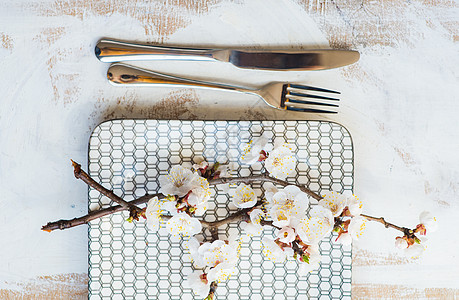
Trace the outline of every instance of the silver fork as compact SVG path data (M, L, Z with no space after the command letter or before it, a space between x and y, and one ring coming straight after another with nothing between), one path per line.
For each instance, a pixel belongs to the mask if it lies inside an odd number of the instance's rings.
M237 86L214 83L182 78L174 76L159 73L119 63L115 63L110 66L107 73L107 77L110 82L117 85L122 85L131 84L147 86L161 84L167 84L191 86L195 87L204 88L222 89L242 92L258 96L263 99L265 103L274 108L295 111L313 113L338 113L334 111L310 107L320 106L337 108L339 106L335 103L340 99L325 96L326 93L341 94L339 92L326 89L291 83L277 82L270 83L258 89L251 89Z

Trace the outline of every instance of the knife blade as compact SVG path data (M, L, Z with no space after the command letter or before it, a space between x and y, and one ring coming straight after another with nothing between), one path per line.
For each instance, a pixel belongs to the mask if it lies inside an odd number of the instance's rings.
M240 68L251 69L292 71L317 70L324 70L336 68L348 65L357 62L360 56L359 52L351 50L332 50L334 49L296 51L297 50L277 51L243 50L237 49L209 49L189 48L169 47L138 44L106 39L101 39L95 47L95 53L98 59L104 62L112 62L142 60L172 59L177 60L206 61L216 61L228 62Z

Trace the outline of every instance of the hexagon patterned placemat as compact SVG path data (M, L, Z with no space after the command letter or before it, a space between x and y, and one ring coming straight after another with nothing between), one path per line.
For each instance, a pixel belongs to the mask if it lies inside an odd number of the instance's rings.
M329 190L342 191L353 189L353 149L351 137L346 129L338 124L314 121L208 121L152 120L116 120L103 123L95 129L90 139L89 150L89 175L127 201L159 190L158 177L167 173L173 164L190 164L198 157L204 157L210 162L230 163L234 166L233 175L246 176L252 174L260 174L262 167L261 162L251 166L240 163L241 154L247 143L259 136L266 137L274 142L287 142L292 145L298 162L296 172L286 180L305 185L317 192ZM91 221L89 225L89 299L195 299L192 290L185 285L187 275L193 271L185 240L168 236L163 228L158 232L148 231L144 222L127 223L128 212L122 212ZM323 257L320 269L301 277L296 275L298 264L292 258L283 263L274 263L263 256L261 237L244 238L242 244L238 272L225 282L218 284L216 299L351 299L351 247L344 247L332 241L336 234L320 242L320 250ZM213 191L204 220L209 221L224 218L236 209L231 203L226 187L217 186ZM89 204L90 210L113 205L109 199L90 188L89 193ZM225 228L219 228L220 239L226 235L241 232L238 224L230 224ZM263 184L254 184L253 188L262 196ZM273 229L264 229L264 235L273 236Z

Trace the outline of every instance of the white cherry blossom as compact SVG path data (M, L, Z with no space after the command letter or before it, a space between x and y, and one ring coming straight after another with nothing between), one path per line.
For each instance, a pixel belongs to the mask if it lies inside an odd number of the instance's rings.
M273 261L274 262L283 262L286 260L287 256L286 252L284 252L282 248L271 239L265 237L265 238L262 239L263 247L264 245L263 252L267 258Z
M188 248L190 252L191 257L193 261L194 266L197 268L204 268L206 265L203 260L202 256L199 254L199 250L200 244L198 240L194 237L191 237L188 242L187 245Z
M269 147L267 147L268 143L267 139L263 137L260 137L248 143L244 150L242 155L241 160L243 163L251 165L259 161L260 156L260 152L264 150L268 151Z
M404 239L400 237L397 237L395 241L395 247L399 249L403 249L401 250L407 249L409 245L407 241Z
M279 239L279 241L284 243L288 244L294 241L296 237L296 235L294 229L289 227L284 227L278 232L277 236Z
M199 176L196 179L196 184L200 184L198 186L192 190L187 199L188 204L196 208L196 214L199 215L203 215L207 208L207 203L211 196L211 191L209 187L209 183L207 179Z
M291 216L288 210L283 207L280 205L275 205L270 209L269 214L273 221L273 225L279 227L284 227L289 225L291 220Z
M253 189L249 186L242 183L237 187L233 193L233 197L232 200L234 205L239 208L248 208L252 207L256 204L257 200L257 197Z
M268 182L264 184L264 188L265 192L264 195L266 199L271 206L275 204L273 200L273 196L279 191L277 187L272 183L270 182Z
M145 213L146 220L147 226L150 230L156 231L159 229L161 213L161 206L158 197L153 197L155 198L150 199L147 205Z
M219 282L223 281L227 279L233 274L237 272L236 266L234 263L222 262L224 263L220 263L213 268L210 269L208 273L207 277L210 282L216 281Z
M306 251L306 254L309 258L307 262L306 262L301 259L303 258L298 256L298 261L300 262L299 267L298 273L300 276L304 276L308 274L310 272L315 270L319 268L321 259L321 257L318 245L314 244L315 245L310 245Z
M348 208L351 215L354 216L359 216L362 212L363 208L363 204L361 200L354 195L352 195L347 197Z
M268 157L265 161L265 168L270 174L272 176L279 179L284 179L291 174L292 174L295 169L296 165L296 160L293 155L292 149L289 145L285 143L276 148L270 152Z
M190 191L199 186L199 182L196 180L199 175L198 175L190 170L179 165L174 165L171 169L168 175L162 176L159 178L160 186L160 192L166 195L176 195L182 197L189 193Z
M262 234L263 228L261 224L261 221L264 217L264 212L260 209L255 209L249 213L250 219L250 223L243 223L245 233L249 236L258 236Z
M210 290L210 283L212 282L207 279L205 274L201 271L195 271L188 275L187 280L188 281L186 281L189 288L191 288L196 295L201 298L203 298L207 296Z
M334 222L334 218L332 212L328 209L327 208L317 205L313 207L309 213L310 216L313 217L323 218L327 219L330 223L333 223Z
M405 255L409 258L417 258L421 256L425 249L425 247L421 244L415 244L410 246L404 250Z
M309 202L308 196L303 192L296 186L291 185L286 187L282 190L277 192L271 196L269 201L268 207L272 206L269 211L270 215L273 220L273 225L280 227L283 227L291 225L293 227L297 225L300 219L305 217Z
M181 212L183 213L179 213L167 221L166 228L167 232L173 235L177 235L180 234L186 236L192 236L201 232L202 226L198 219L190 217L188 214Z
M338 237L336 241L342 244L343 245L351 245L352 243L352 237L350 233L348 232L344 232L346 233L341 233Z
M219 177L221 178L226 177L230 177L233 170L237 168L233 163L229 163L231 164L219 165L216 171L219 172Z
M427 232L435 232L438 228L438 224L436 219L430 212L426 211L425 211L421 213L419 217L420 223L423 224Z
M206 169L209 165L209 163L204 159L206 158L200 157L195 157L194 162L195 160L195 164L193 164L193 169L197 170L202 169Z
M366 219L362 217L358 216L360 217L356 217L352 218L348 227L348 231L351 236L353 240L358 240L359 238L363 233L365 229L366 225Z
M166 199L162 204L162 208L167 211L172 215L174 216L175 215L178 213L177 208L177 201L170 201Z
M238 256L237 251L238 243L235 241L227 242L220 240L216 240L211 243L207 242L203 244L199 247L198 252L206 266L213 267L220 263L226 263L235 264Z
M348 198L344 195L340 193L332 191L329 191L322 195L323 197L324 198L319 201L319 205L329 209L333 214L334 218L340 216L343 211L343 210L348 204Z
M333 228L334 224L334 220L331 211L321 206L315 206L310 213L311 217L309 218L305 217L301 219L299 223L296 227L296 232L302 241L308 245L313 244L317 244L323 237L331 232Z

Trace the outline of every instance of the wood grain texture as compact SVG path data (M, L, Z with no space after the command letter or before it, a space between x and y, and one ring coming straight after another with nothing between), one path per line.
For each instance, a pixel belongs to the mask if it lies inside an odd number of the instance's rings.
M9 35L5 33L0 33L0 37L1 47L10 51L12 51L14 47L12 38Z
M388 256L384 254L380 253L374 253L366 250L362 250L358 249L359 250L354 250L353 255L353 261L352 266L369 266L392 265L398 265L414 263L414 260L410 260L404 257L396 256Z
M13 284L18 288L14 289L0 289L0 299L5 300L14 300L18 299L27 300L50 300L71 299L80 300L87 299L88 295L87 285L88 283L88 278L87 274L77 274L73 273L71 274L64 274L48 276L40 276L27 282L15 283Z
M457 41L459 36L459 21L451 9L459 7L459 3L455 1L444 0L436 1L406 1L402 0L380 1L372 1L368 0L358 1L332 0L300 0L300 2L316 21L322 31L326 33L331 46L335 48L344 48L357 45L372 46L376 45L395 46L399 43L410 43L413 39L424 38L424 32L416 26L416 22L424 22L436 27L442 27L452 40Z
M373 299L446 299L459 299L459 289L443 288L412 288L400 285L367 284L353 284L352 297L354 299L360 299L364 300Z
M119 14L119 15L133 18L140 22L144 28L146 37L151 39L156 42L161 42L179 29L185 27L190 24L190 16L199 16L207 13L222 0L204 0L190 1L184 0L162 1L157 1L153 2L144 0L137 0L127 2L123 0L107 0L103 1L93 0L84 1L74 0L55 0L50 6L46 5L35 7L41 15L49 17L58 16L72 16L82 20L92 17L106 17Z
M129 118L134 118L139 117L151 119L188 119L192 120L198 117L189 110L191 110L198 106L199 98L194 89L179 89L174 91L169 92L158 101L153 104L149 103L139 103L136 99L136 95L131 93L126 93L124 96L117 98L115 106L107 107L105 112L103 111L101 103L105 103L105 99L99 99L97 106L102 113L100 117L100 121L112 119Z
M206 113L198 93L188 89L176 90L150 102L146 101L150 96L133 91L122 91L103 85L104 74L92 66L97 64L91 45L100 35L111 31L93 25L109 27L117 19L123 25L115 29L121 34L129 34L137 28L135 36L145 42L164 43L182 29L200 29L197 20L202 21L222 5L233 4L231 0L161 0L157 1L137 0L128 1L120 0L30 0L5 5L0 36L0 50L12 72L15 68L27 70L25 77L6 75L4 80L6 93L1 104L7 112L0 119L5 128L21 128L14 137L3 132L2 139L11 141L2 146L2 157L6 163L19 152L23 161L30 161L38 157L19 151L23 145L12 140L42 141L28 144L45 162L53 181L62 176L63 164L55 163L63 161L67 164L69 154L86 158L86 146L88 133L101 121L118 118L185 119L199 119ZM366 52L360 63L341 69L340 73L350 86L362 88L374 106L378 103L375 92L384 91L388 84L388 77L372 59L386 55L388 50L403 46L408 49L419 50L419 40L429 41L429 35L439 35L452 42L444 47L453 51L452 45L459 40L458 0L390 0L386 1L308 0L290 0L304 8L303 17L313 19L333 48L357 48ZM420 159L404 142L402 138L389 133L402 124L396 120L387 121L387 109L370 109L358 96L353 99L349 96L342 104L343 112L335 119L348 126L362 152L369 153L378 149L366 146L375 140L385 142L387 137L402 146L391 148L394 160L400 160L407 170L404 174L406 179L420 173L419 162L431 160L436 166L426 170L440 173L441 181L428 174L420 175L421 189L434 204L446 209L442 212L443 222L457 206L459 187L456 174L453 170L454 158L442 160L428 153ZM85 274L32 277L46 271L44 265L35 269L31 279L20 283L9 282L6 289L0 289L0 299L87 299L87 279ZM417 289L401 282L397 285L382 284L374 279L352 283L354 299L459 299L458 290L453 288L422 288L422 286L436 286L427 277L420 278ZM413 263L400 256L389 256L367 250L357 250L354 254L354 265L367 272L386 274L390 271L371 270L371 266L388 266L380 269L388 270L392 267L411 269ZM248 44L276 42L282 32L282 24L293 20L271 19L280 28L265 40L261 38L264 28L248 22L251 27L238 27L237 17L230 14L234 26ZM226 108L220 115L222 119L229 113L241 119L271 119L274 112L261 103L257 108ZM457 108L445 100L437 107L447 107L436 117L418 110L414 114L436 120L446 128L445 122ZM441 71L436 68L420 70L429 74L429 82L438 83L449 79L448 75L453 69L441 63L442 81L430 77ZM32 192L18 197L7 196L9 203L20 203L22 207L34 207ZM419 270L425 273L438 269L430 266L437 262L439 268L447 267L453 260L422 263L418 259ZM40 149L58 142L68 148L59 149L49 158L49 149L40 153ZM375 162L360 155L358 159L365 162L365 168L358 168L361 174L369 167L379 171ZM50 84L49 100L35 92L26 93L36 87L46 87ZM68 255L70 244L56 242L54 246L62 256ZM68 272L85 272L74 268L85 264L85 253L80 257ZM42 258L48 266L65 260L60 256ZM374 188L374 181L369 180L362 185L359 192ZM420 106L428 104L430 99L414 93ZM23 124L36 124L36 131L22 132ZM57 180L57 185L73 188L77 184ZM447 81L448 85L437 85L437 91L447 90L454 85ZM378 177L382 184L392 183L391 178ZM385 96L400 99L405 93L395 93ZM18 240L5 234L4 239L10 244ZM389 205L399 205L396 200L382 199ZM372 123L380 130L370 136ZM10 12L15 12L16 23L9 18ZM27 173L34 169L29 167L17 171ZM408 124L418 118L407 115ZM440 280L458 277L445 274ZM31 66L20 63L32 61L38 65ZM447 167L437 166L441 161L447 161ZM437 251L440 257L449 246ZM417 131L407 128L406 132L416 135ZM254 16L254 20L265 18L270 16ZM56 199L51 199L46 205L52 206ZM57 133L48 134L55 125ZM219 22L216 12L211 19ZM41 120L35 117L40 108ZM291 43L297 43L297 38L292 36ZM54 125L47 127L46 119ZM223 38L215 42L229 42ZM21 276L29 276L26 269ZM452 283L448 286L457 288L457 284ZM27 61L23 55L34 58ZM433 154L436 148L428 147ZM364 127L370 128L365 131L358 130ZM21 248L27 243L18 243ZM389 273L396 278L398 273ZM63 115L62 119L52 116ZM209 32L217 31L208 27Z

